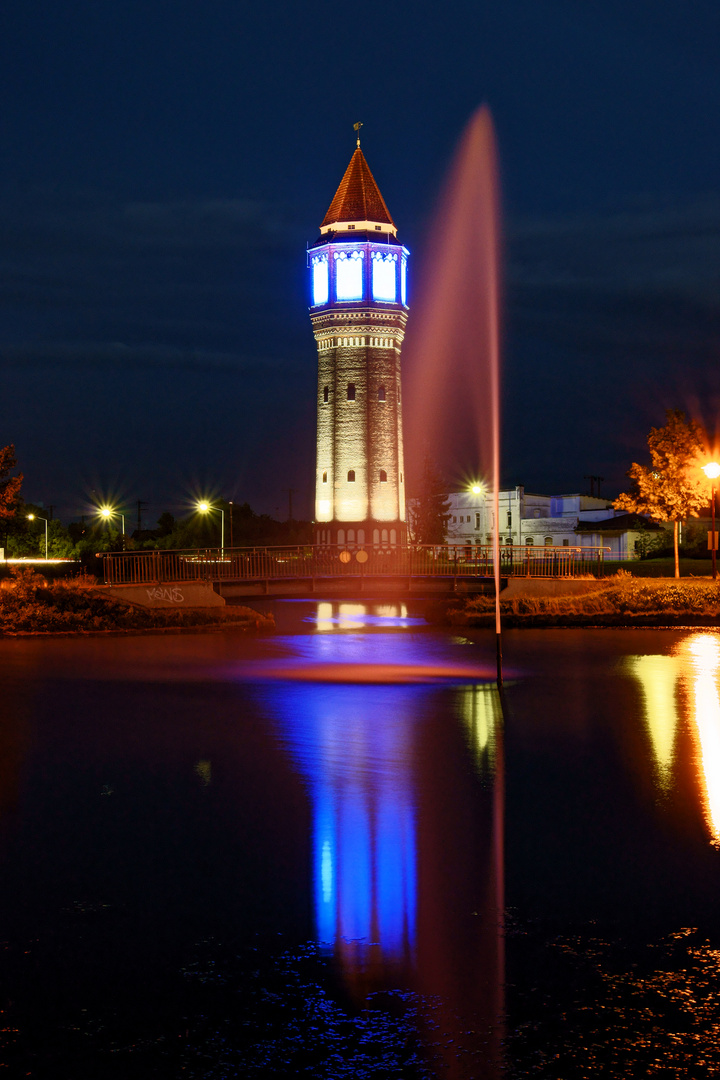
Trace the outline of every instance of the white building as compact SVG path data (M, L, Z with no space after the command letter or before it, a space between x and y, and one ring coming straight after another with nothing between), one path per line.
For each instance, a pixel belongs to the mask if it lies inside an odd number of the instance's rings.
M515 546L606 547L606 558L621 560L638 557L648 530L656 532L662 527L637 515L616 511L607 499L578 494L552 496L526 493L524 487L520 486L499 492L500 532L501 544ZM467 491L449 493L450 508L447 529L447 543L484 545L492 543L494 527L493 493L483 489L479 492Z

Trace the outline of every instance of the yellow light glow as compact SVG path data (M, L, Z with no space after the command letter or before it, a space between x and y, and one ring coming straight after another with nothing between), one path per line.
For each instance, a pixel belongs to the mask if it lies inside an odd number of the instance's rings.
M210 511L210 505L205 501L201 501L197 503L197 508L199 511L204 513Z
M720 670L720 640L716 634L694 634L681 644L682 651L689 655L691 666L693 716L699 737L702 774L701 778L704 788L706 819L714 844L720 847L720 696L718 692L718 674Z
M35 515L33 514L28 514L27 516L28 520L35 520Z
M713 480L718 478L720 475L720 464L715 462L711 462L702 467L703 471L709 479Z
M496 734L502 721L502 710L498 692L495 686L488 684L461 687L458 691L459 712L472 748L475 754L478 770L482 773L494 767Z
M101 507L99 510L100 515L104 518L108 519L112 516L114 512L111 508L107 507Z
M478 494L482 493L482 486L477 484L473 484L470 489L473 494Z
M675 754L675 740L678 723L676 700L676 685L681 669L677 658L660 655L645 655L628 658L628 666L640 684L643 693L645 718L655 758L657 780L659 787L666 791L671 787L673 765Z

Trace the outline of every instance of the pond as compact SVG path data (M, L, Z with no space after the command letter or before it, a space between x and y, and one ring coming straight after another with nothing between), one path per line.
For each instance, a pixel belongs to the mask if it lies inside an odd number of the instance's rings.
M274 602L277 634L255 638L237 633L5 639L0 644L0 967L3 1017L0 1064L32 1077L430 1077L714 1075L720 1070L718 980L720 957L720 635L712 631L522 630L505 634L506 684L501 697L494 686L494 634L453 631L426 623L422 603Z

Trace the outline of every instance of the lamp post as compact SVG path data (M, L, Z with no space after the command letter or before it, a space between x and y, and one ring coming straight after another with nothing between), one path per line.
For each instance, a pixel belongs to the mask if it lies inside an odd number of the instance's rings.
M211 506L210 504L205 501L201 501L197 505L198 510L203 513L208 513L212 511L218 511L221 515L221 558L224 558L224 508Z
M45 559L47 562L48 556L48 519L42 517L42 516L31 513L27 515L28 520L32 521L36 519L44 520L45 524Z
M711 517L712 525L711 540L712 562L712 576L714 580L717 578L716 553L715 511L715 481L720 475L720 464L715 462L711 462L702 467L705 474L711 482Z
M99 512L100 516L107 520L111 519L114 516L119 516L121 519L121 523L122 535L125 536L125 516L122 512L116 511L109 507L100 507Z

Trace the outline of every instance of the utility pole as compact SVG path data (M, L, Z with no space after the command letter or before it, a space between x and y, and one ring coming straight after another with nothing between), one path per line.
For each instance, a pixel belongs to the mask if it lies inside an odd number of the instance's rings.
M142 527L142 512L147 509L147 502L139 499L137 501L137 530L140 534Z
M597 482L597 497L600 498L600 484L604 481L604 477L594 474L584 475L584 479L590 479L590 496L595 497L595 482Z

